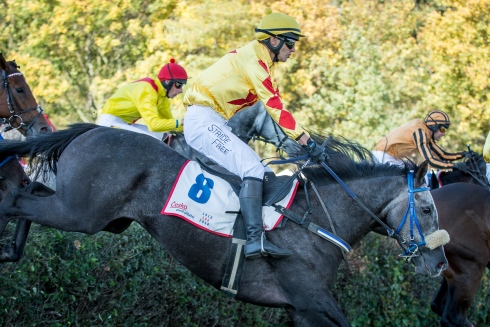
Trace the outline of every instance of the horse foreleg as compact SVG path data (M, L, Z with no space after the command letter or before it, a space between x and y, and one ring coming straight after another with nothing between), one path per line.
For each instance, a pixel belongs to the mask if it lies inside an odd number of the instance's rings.
M19 219L17 222L15 231L12 240L6 245L1 249L0 256L0 262L17 262L21 258L28 234L30 229L31 221L22 219Z
M441 318L441 326L445 327L474 326L467 319L467 312L472 304L480 283L483 272L483 267L475 267L475 264L466 266L468 273L459 275L455 275L455 278L448 278L447 282L448 284L448 295L443 314Z
M323 294L321 299L318 298L312 299L306 303L301 303L301 305L295 305L295 307L289 307L285 309L293 322L294 326L308 327L319 326L332 326L347 327L351 326L344 314L338 305L332 294L328 293L329 294Z
M443 276L441 284L437 293L431 303L431 310L435 313L440 317L441 317L444 311L444 308L446 304L448 293L448 285L446 280Z
M34 191L30 194L23 190L13 189L5 199L0 204L0 234L3 232L9 221L16 218L29 220L34 223L68 232L79 232L92 235L100 231L117 218L123 218L124 214L116 213L113 210L101 208L100 204L88 205L80 200L79 194L75 194L68 192L58 194L51 190L48 194L39 195ZM123 215L118 217L116 214Z
M6 245L1 249L0 256L0 262L17 262L21 258L30 228L31 224L31 221L23 219L19 219L17 222L15 231L13 236L11 242ZM46 196L53 195L55 192L43 184L34 182L29 185L30 186L22 191L29 192L37 196Z

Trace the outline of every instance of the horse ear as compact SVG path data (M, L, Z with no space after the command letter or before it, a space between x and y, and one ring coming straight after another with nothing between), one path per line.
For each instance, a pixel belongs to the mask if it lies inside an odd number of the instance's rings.
M7 66L7 64L5 58L3 57L3 53L0 52L0 68L4 70L6 70Z
M418 185L426 183L425 182L425 177L427 173L428 169L428 161L424 161L422 164L418 165L415 171L415 180Z

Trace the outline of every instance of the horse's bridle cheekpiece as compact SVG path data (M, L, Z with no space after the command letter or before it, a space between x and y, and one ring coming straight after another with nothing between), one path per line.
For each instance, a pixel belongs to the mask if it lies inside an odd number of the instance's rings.
M410 170L407 177L409 200L408 206L403 219L396 231L395 231L373 213L359 200L357 196L331 169L325 162L321 162L321 164L355 201L378 222L381 226L387 230L388 236L394 238L405 251L398 256L406 258L408 262L411 258L419 255L419 247L425 246L432 250L449 242L449 234L444 230L438 230L426 236L425 237L422 231L415 210L414 193L431 190L428 188L414 188L414 171ZM406 241L399 234L406 222L408 215L410 215L410 244L408 248L405 245ZM414 223L422 239L420 243L415 243L414 238Z
M8 125L3 131L8 131L10 130L24 128L26 132L31 129L33 125L39 116L44 112L41 106L37 105L37 107L24 110L19 110L16 114L14 107L13 101L10 99L14 99L8 82L8 78L15 76L22 76L23 74L19 72L7 75L5 70L2 70L3 85L5 89L7 105L10 113L10 118L4 118L0 120L1 124ZM29 124L25 124L21 116L24 114L37 109L38 113L32 120ZM17 127L11 125L17 121L20 121Z

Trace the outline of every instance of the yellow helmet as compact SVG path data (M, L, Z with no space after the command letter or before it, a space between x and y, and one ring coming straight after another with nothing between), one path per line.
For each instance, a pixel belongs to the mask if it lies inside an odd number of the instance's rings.
M428 113L424 120L425 124L428 126L439 125L443 125L447 128L450 124L450 119L448 115L444 112L439 110L433 110Z
M302 34L299 25L297 21L288 15L277 12L273 13L271 9L267 8L265 12L266 16L264 16L260 22L255 30L256 35L256 39L260 41L264 40L272 36L283 35L288 38L298 41L300 37L306 36Z

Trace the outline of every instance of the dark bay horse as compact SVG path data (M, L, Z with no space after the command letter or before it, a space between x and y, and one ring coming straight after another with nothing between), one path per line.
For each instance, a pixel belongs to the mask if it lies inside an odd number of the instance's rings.
M0 52L0 75L1 79L0 90L0 125L4 125L4 130L14 134L16 130L25 137L30 137L52 132L53 128L43 110L38 104L28 84L15 61L7 61ZM0 183L2 198L8 192L11 187L19 187L21 184L26 185L30 182L17 158L10 157L0 169L1 178ZM9 244L1 249L0 254L0 262L9 261L16 261L20 258L30 226L30 221L18 220L13 239ZM49 192L46 188L40 193ZM7 158L0 158L1 162Z
M38 196L15 188L0 205L0 233L10 219L17 218L28 219L35 223L63 230L94 234L100 231L123 232L133 220L138 222L171 254L188 269L216 288L220 288L228 260L227 255L231 246L231 239L208 233L179 218L161 215L161 210L186 159L158 140L128 131L87 124L77 124L68 129L23 142L1 142L0 154L25 156L34 155L57 172L56 193L50 196ZM296 326L350 326L330 291L343 256L340 248L290 221L282 228L268 232L268 238L275 244L292 250L294 254L289 258L278 260L269 257L246 261L236 299L258 305L285 308ZM421 190L414 195L410 212L416 213L419 232L413 230L413 221L402 224L408 207L409 169L415 169L414 187L418 188L425 183L424 178L427 167L403 167L375 164L367 158L358 162L352 160L352 153L370 153L354 143L343 143L335 139L328 144L329 165L368 208L386 224L399 231L399 237L408 240L412 237L419 245L411 261L415 266L417 272L437 277L447 264L441 245L428 246L430 236L439 232L436 211L430 194ZM315 198L311 191L307 202L305 188L299 189L290 209L301 216L310 209L307 219L330 231L319 199L335 219L333 223L339 237L349 244L355 244L377 225L365 209L355 203L347 193L321 166L313 165L305 167L303 172L316 186L320 198Z
M481 281L485 268L490 269L490 191L474 184L462 183L454 183L431 191L438 212L440 226L448 231L450 238L450 242L444 246L449 265L448 269L443 272L443 281L436 295L431 304L431 309L441 317L441 326L447 327L466 326L474 326L467 319L467 313L473 302Z
M449 232L451 240L448 244L444 246L450 268L443 272L443 280L439 289L431 304L431 309L441 317L441 326L450 327L463 326L470 327L474 325L467 318L467 313L473 302L486 267L490 269L490 192L490 188L486 175L486 164L481 154L472 151L470 156L464 160L465 171L458 169L448 172L441 172L437 179L436 188L431 191L438 211L440 225Z
M482 155L471 150L469 156L464 159L460 166L457 167L451 171L442 171L438 173L432 173L430 184L431 189L435 189L449 184L463 182L478 185L490 191L490 185L486 175L486 163Z
M42 108L38 104L29 87L23 75L18 69L19 68L15 61L7 61L0 52L0 75L1 79L0 92L0 118L2 118L2 124L7 125L6 129L17 129L26 137L52 132L52 125L47 119Z

